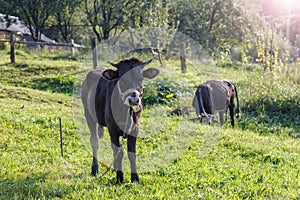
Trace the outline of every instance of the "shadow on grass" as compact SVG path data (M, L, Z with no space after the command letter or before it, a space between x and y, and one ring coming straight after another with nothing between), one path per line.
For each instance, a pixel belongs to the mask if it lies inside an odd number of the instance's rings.
M286 136L295 138L299 138L300 136L300 116L295 114L285 114L278 112L272 112L268 113L264 112L260 113L256 112L247 112L242 115L242 117L237 121L239 121L238 125L241 129L246 130L250 130L261 134L262 135L268 135L272 134L280 136Z
M72 76L56 76L58 77L48 78L50 77L45 78L37 79L33 82L35 83L34 88L35 89L46 91L57 92L57 93L72 94L73 92L74 85L76 80L76 78Z
M1 65L0 63L0 67L10 65L12 63L2 63Z

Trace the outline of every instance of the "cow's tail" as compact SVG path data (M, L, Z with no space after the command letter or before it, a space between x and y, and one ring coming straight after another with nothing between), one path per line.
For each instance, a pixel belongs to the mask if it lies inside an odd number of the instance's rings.
M239 102L237 88L233 83L231 83L234 87L234 91L236 98L237 103L236 114L236 118L239 118L241 116L241 112Z

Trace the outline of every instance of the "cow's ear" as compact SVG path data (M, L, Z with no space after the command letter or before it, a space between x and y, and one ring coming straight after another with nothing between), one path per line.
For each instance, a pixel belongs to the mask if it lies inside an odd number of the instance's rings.
M144 71L143 70L143 75L145 78L152 79L158 75L159 74L159 70L155 68L150 68L148 69Z
M115 71L110 69L105 70L102 74L103 76L104 77L109 80L114 80L112 79L118 78L118 72Z

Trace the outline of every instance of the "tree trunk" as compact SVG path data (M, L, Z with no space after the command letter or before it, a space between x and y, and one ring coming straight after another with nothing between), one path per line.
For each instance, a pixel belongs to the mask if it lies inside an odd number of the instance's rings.
M92 40L92 50L93 64L93 68L96 69L98 65L98 60L96 59L98 59L97 44L97 40L98 39L94 38Z

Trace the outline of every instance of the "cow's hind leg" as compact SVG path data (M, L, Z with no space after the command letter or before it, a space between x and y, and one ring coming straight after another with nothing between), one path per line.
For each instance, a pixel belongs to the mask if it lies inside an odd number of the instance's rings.
M139 177L137 172L136 163L136 137L134 136L129 135L128 138L127 144L128 152L128 157L130 162L131 170L131 182L139 182Z
M99 147L98 140L99 139L97 131L97 125L94 121L90 115L86 114L87 123L90 131L90 142L92 149L93 157L91 173L92 176L96 176L98 172L98 163L97 152ZM103 127L99 125L98 129L99 133L101 130L103 135Z
M124 175L122 169L122 160L124 156L124 150L121 144L120 145L119 137L115 137L117 138L111 138L111 146L113 151L114 159L114 167L117 171L116 175L117 179L117 183L119 184L124 182Z
M219 112L220 123L221 127L223 126L224 122L224 112L222 111Z
M231 124L234 129L234 105L230 105L229 108L230 114Z
M230 99L230 103L228 109L229 107L230 114L231 124L234 129L234 96L232 95Z

